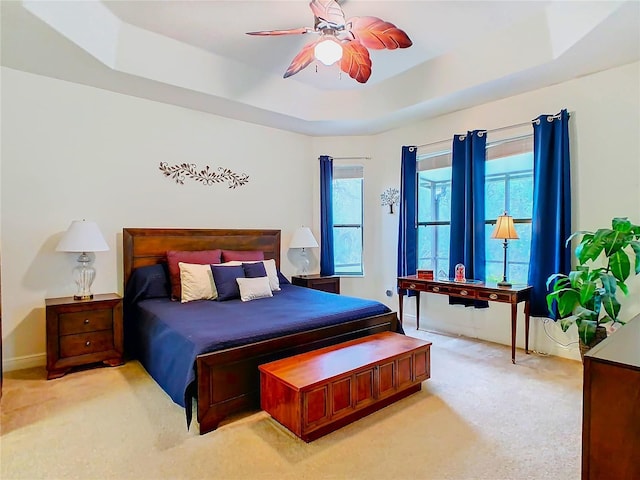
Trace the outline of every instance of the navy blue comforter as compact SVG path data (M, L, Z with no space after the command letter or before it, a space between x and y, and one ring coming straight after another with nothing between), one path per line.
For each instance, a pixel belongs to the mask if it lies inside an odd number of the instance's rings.
M267 339L371 316L392 311L385 305L375 301L333 294L292 285L284 284L279 292L274 292L273 297L244 302L238 299L220 302L204 300L186 303L173 302L168 298L153 298L135 302L128 310L126 321L130 332L135 335L136 355L147 371L175 402L184 407L190 404L191 386L195 381L195 362L198 355Z

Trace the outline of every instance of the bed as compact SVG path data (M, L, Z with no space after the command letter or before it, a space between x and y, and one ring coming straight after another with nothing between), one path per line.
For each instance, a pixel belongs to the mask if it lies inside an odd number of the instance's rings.
M383 331L401 331L396 314L381 303L332 294L290 285L282 275L282 290L266 301L242 302L233 300L229 302L205 301L182 304L163 297L139 300L130 294L136 273L166 264L166 251L198 251L218 249L238 251L262 251L266 260L273 259L280 272L281 230L228 229L188 229L124 228L123 233L123 274L125 297L125 347L128 358L138 358L151 375L176 403L184 406L188 425L191 420L192 398L196 399L200 435L215 430L226 417L248 410L259 409L259 364ZM236 317L234 302L250 318L264 317L273 319L265 323L276 327L272 330L255 329L236 338L230 326ZM216 317L225 316L224 328L217 328L217 334L223 331L224 338L192 340L204 333L197 322L206 322L201 317L209 314L199 308L216 309ZM303 317L292 325L284 321L293 315L291 306L296 302L305 304ZM309 311L330 309L323 318L314 318ZM153 359L163 359L165 373L159 373ZM190 316L200 319L187 326L180 319ZM345 301L347 310L338 312L337 301ZM264 313L260 305L270 305L271 313ZM186 364L190 377L186 380L182 379ZM177 379L171 376L177 371L181 372ZM184 388L184 400L182 401L180 388Z

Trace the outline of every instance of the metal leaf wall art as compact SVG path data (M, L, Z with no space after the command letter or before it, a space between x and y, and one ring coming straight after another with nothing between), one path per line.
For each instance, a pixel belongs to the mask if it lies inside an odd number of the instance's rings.
M166 162L161 162L159 168L165 177L171 177L177 184L184 185L185 177L209 186L227 181L228 188L234 189L239 186L242 186L248 183L249 177L246 173L239 174L234 172L227 168L222 167L218 167L217 172L213 170L208 166L199 171L196 164L181 163L183 164L170 165Z

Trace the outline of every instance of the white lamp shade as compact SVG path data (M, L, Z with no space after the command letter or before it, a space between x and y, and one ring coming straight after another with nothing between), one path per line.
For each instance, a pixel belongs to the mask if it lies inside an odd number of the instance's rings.
M319 246L309 227L300 227L295 231L289 246L289 248L311 248Z
M343 51L342 50L342 46L334 40L326 39L319 42L314 48L314 57L325 65L329 66L333 64L342 58Z
M56 251L67 252L87 252L108 251L109 248L96 223L91 221L76 221L72 222L68 229L63 236L57 246Z

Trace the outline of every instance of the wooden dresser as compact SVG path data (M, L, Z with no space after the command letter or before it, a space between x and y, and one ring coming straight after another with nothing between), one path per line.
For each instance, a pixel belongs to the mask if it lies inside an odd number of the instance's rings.
M584 355L583 413L582 474L583 480L640 479L640 314L626 324Z
M75 300L71 297L46 299L47 379L62 377L73 367L99 362L112 366L123 364L123 335L122 298L116 294L99 294L88 300Z
M420 390L422 381L430 378L430 342L390 332L383 332L305 353L259 366L261 383L261 407L280 423L307 442L322 436Z

